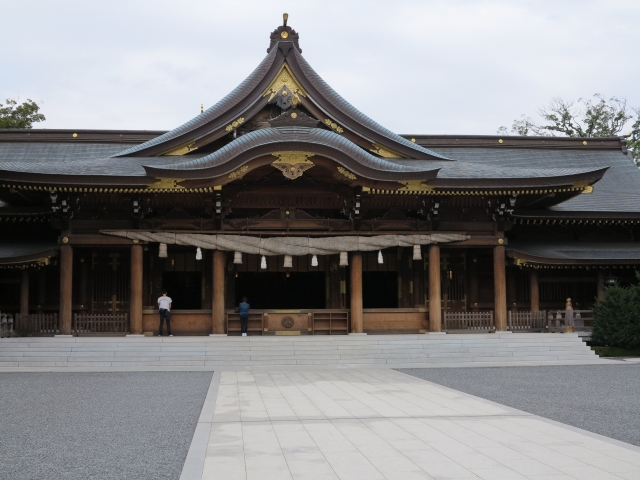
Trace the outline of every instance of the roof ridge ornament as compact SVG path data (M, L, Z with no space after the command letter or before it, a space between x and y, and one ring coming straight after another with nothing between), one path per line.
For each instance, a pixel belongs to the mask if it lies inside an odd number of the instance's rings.
M287 25L288 19L288 13L283 13L283 25L279 27L271 33L270 38L271 42L269 48L267 49L267 53L271 52L274 47L281 41L286 42L292 42L294 46L300 53L302 52L299 46L298 42L299 36L296 31Z

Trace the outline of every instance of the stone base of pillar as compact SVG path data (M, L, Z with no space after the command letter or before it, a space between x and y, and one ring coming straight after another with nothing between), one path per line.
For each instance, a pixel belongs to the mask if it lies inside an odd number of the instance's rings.
M448 333L446 332L427 332L424 334L429 335L444 335Z
M143 334L127 334L126 337L145 337L145 335Z
M210 337L225 337L228 335L226 334L209 334Z
M514 332L512 331L504 330L506 331L497 331L494 333L501 334L511 334Z
M53 336L56 338L73 338L73 335L61 334L57 334Z
M348 333L348 335L359 336L367 335L367 333Z

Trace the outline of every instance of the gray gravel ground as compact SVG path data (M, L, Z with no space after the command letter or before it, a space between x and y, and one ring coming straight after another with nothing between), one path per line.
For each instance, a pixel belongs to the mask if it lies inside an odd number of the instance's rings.
M525 367L477 368L400 369L399 371L470 394L521 410L625 442L640 446L640 365L611 365L557 366Z
M2 409L0 424L0 478L15 480L31 479L48 480L179 479L212 376L211 372L121 372L115 373L0 373L0 405Z

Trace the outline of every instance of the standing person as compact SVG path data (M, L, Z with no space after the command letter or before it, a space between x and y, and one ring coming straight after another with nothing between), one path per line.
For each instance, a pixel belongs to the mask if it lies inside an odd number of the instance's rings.
M171 297L168 296L166 290L164 290L162 296L158 298L158 302L160 318L159 333L159 337L163 336L163 322L166 321L167 330L168 336L174 336L171 334L170 319L171 315L170 312L172 301Z
M239 305L239 313L240 317L241 325L242 336L247 336L248 322L248 317L250 306L247 302L247 298L246 296L242 298L242 302Z

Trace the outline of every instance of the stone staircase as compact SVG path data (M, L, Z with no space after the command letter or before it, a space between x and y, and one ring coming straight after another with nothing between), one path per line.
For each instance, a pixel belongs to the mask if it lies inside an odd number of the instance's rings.
M150 368L165 367L191 369L212 369L217 366L246 367L262 367L283 365L406 366L489 365L493 364L530 365L561 363L598 363L600 358L575 334L523 333L499 333L497 334L395 335L227 337L134 337L13 338L0 339L0 371L25 367L65 369L63 368Z

